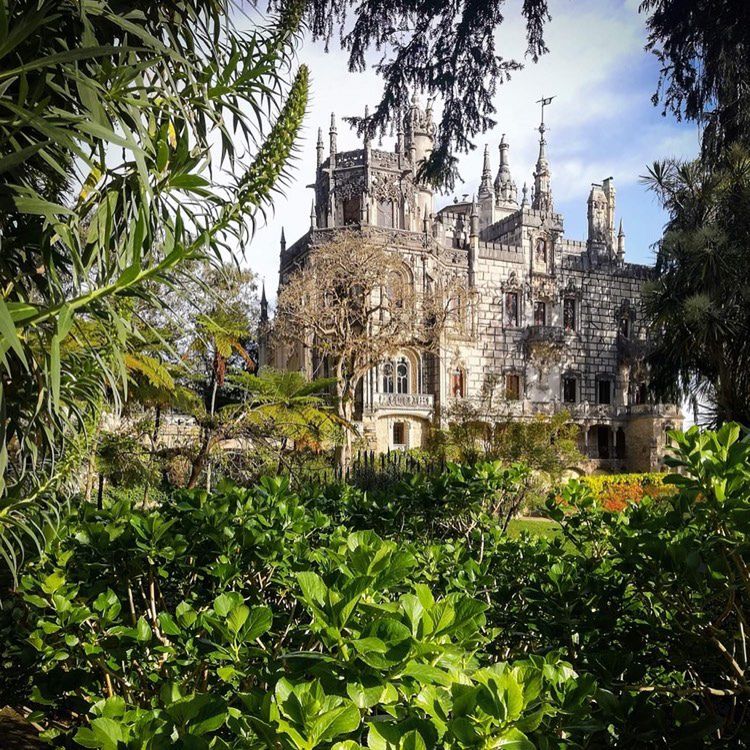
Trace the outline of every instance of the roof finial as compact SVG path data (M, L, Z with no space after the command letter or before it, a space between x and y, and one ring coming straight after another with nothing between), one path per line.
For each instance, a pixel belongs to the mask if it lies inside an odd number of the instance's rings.
M337 148L337 142L336 144L337 135L336 120L335 113L331 112L331 121L329 133L331 166L333 167L335 164L335 159Z
M316 149L317 153L317 166L320 167L323 161L324 147L322 128L318 127L318 133Z
M286 249L286 241L284 227L282 226L281 230L281 234L280 241L281 250L283 253Z
M532 206L535 210L546 211L552 211L552 196L551 192L549 164L546 155L546 144L545 133L547 128L544 122L544 107L550 104L555 97L543 97L536 102L541 104L541 121L538 129L540 134L539 156L536 165L534 191L532 202Z
M489 150L489 146L485 143L483 162L483 167L480 184L478 192L478 196L480 201L489 197L492 196L492 183Z
M496 199L496 204L499 207L502 202L506 202L516 204L517 200L517 187L511 176L508 155L509 145L503 133L501 139L499 146L500 156L500 163L497 175L494 184Z
M311 204L310 219L310 226L311 230L316 229L317 227L317 221L315 200L313 197Z
M262 289L260 303L260 323L265 325L268 321L268 305L265 288L265 278L262 281Z

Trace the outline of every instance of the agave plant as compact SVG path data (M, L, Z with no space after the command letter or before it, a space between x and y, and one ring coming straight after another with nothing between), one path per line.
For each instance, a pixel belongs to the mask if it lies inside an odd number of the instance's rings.
M133 327L122 301L139 295L158 305L148 282L175 284L187 259L214 256L242 244L288 162L306 108L308 75L304 66L293 72L293 51L303 3L290 3L266 25L240 31L234 24L226 0L89 0L0 0L0 463L0 555L15 569L23 536L40 537L32 509L52 500L52 493L87 446L80 441L106 396L117 404L126 387L128 366L124 356Z

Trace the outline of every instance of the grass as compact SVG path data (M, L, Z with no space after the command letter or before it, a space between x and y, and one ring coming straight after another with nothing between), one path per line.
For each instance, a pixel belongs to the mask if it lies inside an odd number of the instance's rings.
M512 538L517 538L523 531L527 532L532 536L536 536L552 538L560 533L560 527L557 522L549 519L541 518L519 518L510 520L508 528L508 535Z

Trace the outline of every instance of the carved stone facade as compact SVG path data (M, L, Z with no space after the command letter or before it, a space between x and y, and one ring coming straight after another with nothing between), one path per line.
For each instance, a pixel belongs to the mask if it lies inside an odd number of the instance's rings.
M509 146L504 136L500 144L500 167L493 182L487 149L476 201L456 201L435 213L432 191L417 180L418 165L432 150L434 131L431 114L414 103L397 135L396 151L390 152L370 148L337 153L335 123L332 117L328 159L319 130L318 163L310 231L288 248L282 242L280 284L311 248L345 226L386 238L389 248L403 258L419 291L428 289L437 279L459 275L468 291L443 335L439 352L405 351L374 368L363 384L358 415L361 434L375 450L423 447L431 429L445 425L454 400L469 399L496 417L524 420L566 409L581 428L580 446L590 468L643 471L661 466L667 430L681 426L682 417L677 406L653 402L643 361L647 334L641 311L641 289L651 272L649 267L625 262L625 236L621 223L615 232L615 189L611 177L592 187L588 203L588 237L582 242L564 237L563 217L554 210L550 163L547 158L544 123L540 127L540 144L530 201L525 183L521 201L509 167ZM266 360L278 367L312 369L309 361L262 346Z

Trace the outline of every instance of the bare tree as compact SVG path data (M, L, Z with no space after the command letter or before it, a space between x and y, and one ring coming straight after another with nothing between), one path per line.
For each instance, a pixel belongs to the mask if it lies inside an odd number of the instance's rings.
M337 233L330 241L311 247L298 268L284 281L279 296L273 334L274 344L302 354L301 369L312 369L325 364L331 376L336 378L338 417L349 426L339 453L339 463L345 467L350 462L352 450L352 426L356 390L366 373L387 357L406 347L430 350L437 346L446 321L456 307L457 294L452 291L457 282L437 284L427 293L417 289L404 256L387 248L384 242L364 232L347 231Z

